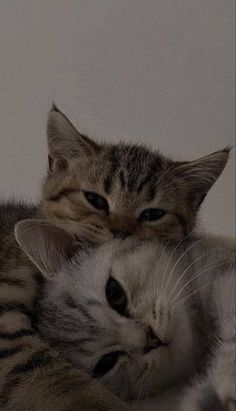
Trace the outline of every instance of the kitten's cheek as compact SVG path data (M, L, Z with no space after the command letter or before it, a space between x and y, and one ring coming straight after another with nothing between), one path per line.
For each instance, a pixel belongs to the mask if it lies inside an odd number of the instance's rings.
M92 224L84 228L86 232L92 240L95 240L101 242L105 242L110 240L114 237L113 236L109 229L105 227L99 226L94 226Z
M103 230L97 232L98 237L100 240L105 242L113 239L113 236L109 229L105 228L101 229Z

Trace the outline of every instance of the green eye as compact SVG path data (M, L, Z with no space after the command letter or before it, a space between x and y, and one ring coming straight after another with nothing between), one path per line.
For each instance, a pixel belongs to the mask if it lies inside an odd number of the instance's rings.
M118 352L112 352L103 356L98 362L95 367L93 371L93 376L94 378L99 377L104 375L108 372L114 367L118 360L122 352L116 351Z
M109 208L108 201L107 203L106 199L96 193L92 192L84 192L84 194L88 202L96 208L102 210L104 210L108 212Z
M111 307L121 315L125 315L126 310L127 306L127 299L123 289L119 283L112 277L110 277L107 282L106 289L106 296L107 300Z
M154 208L150 208L143 211L140 215L138 219L140 222L147 221L154 221L158 220L163 217L166 213L163 209Z

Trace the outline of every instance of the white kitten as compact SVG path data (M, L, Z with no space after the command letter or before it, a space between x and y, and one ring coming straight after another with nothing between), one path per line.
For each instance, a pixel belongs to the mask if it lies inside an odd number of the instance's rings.
M76 365L85 369L119 396L127 400L136 400L155 395L173 387L180 382L184 382L198 372L197 381L187 393L186 398L180 408L187 411L208 410L227 410L227 404L235 408L235 365L234 361L235 345L235 295L234 248L225 241L218 242L201 237L188 239L174 249L169 245L164 246L157 242L141 243L132 239L124 241L114 240L108 244L97 246L87 245L85 241L78 241L61 228L56 235L50 223L36 225L28 220L18 224L16 231L18 240L22 248L47 278L38 313L38 324L41 334L67 358Z

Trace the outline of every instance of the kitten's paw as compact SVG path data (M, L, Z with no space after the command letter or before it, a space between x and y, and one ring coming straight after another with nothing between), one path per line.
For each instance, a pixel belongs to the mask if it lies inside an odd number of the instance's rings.
M83 237L89 240L94 241L97 243L101 244L110 240L112 240L113 236L109 229L98 224L89 224L85 222L79 222L76 227L73 227L73 233L77 235L79 236L77 237Z
M236 403L235 399L227 398L222 399L212 386L208 385L199 385L194 387L189 390L185 396L180 409L182 411L236 411Z

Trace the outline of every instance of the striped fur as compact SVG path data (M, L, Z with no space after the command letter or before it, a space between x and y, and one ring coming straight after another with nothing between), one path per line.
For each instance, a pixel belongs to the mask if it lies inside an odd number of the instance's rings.
M144 147L123 144L113 145L99 145L86 137L79 134L67 118L54 106L49 115L48 128L49 163L48 175L44 183L41 203L37 207L11 203L0 205L0 407L7 411L36 411L56 409L61 410L108 410L125 409L125 405L121 403L89 379L88 375L74 369L64 361L39 338L34 328L34 309L42 284L42 278L17 245L13 237L13 228L15 223L23 218L41 217L66 223L69 230L80 235L84 233L92 240L109 240L118 234L130 233L142 238L157 238L178 241L195 226L199 205L207 192L223 170L228 158L228 149L218 152L192 163L173 162L156 152L152 152ZM93 191L105 197L109 205L109 213L95 209L85 200L84 193L87 189ZM161 221L151 222L140 222L139 217L143 210L150 208L163 208L166 213Z
M22 218L35 216L36 208L14 203L0 205L0 231L1 235L0 242L0 409L6 411L49 411L53 410L64 411L72 410L77 411L85 411L97 410L102 411L127 410L126 406L96 383L84 372L74 368L66 361L59 357L58 353L49 347L39 336L35 330L34 323L34 313L35 305L42 283L42 277L20 249L14 239L13 232L15 223Z
M192 162L175 162L157 152L142 145L120 143L116 144L99 144L78 132L64 114L57 107L53 106L48 118L48 134L49 166L48 175L44 182L40 207L40 213L42 218L67 221L74 232L78 231L78 223L90 230L90 236L94 238L110 239L114 236L126 236L132 234L140 238L158 238L164 240L178 241L195 227L200 205L211 187L223 171L229 157L229 148L224 149ZM107 207L103 209L98 209L88 202L85 195L86 191L97 193L106 201ZM151 208L164 210L162 217L151 221L141 218L142 213Z

